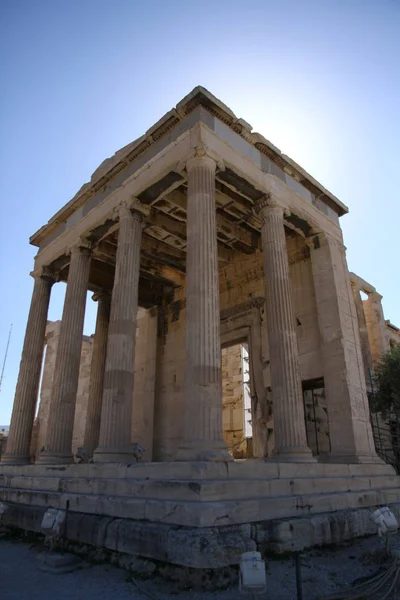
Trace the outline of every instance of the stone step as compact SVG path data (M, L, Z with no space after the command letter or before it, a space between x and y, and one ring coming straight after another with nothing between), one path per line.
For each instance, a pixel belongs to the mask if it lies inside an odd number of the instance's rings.
M210 501L267 498L277 496L295 496L316 493L321 494L363 490L380 489L400 487L400 477L391 475L389 476L361 477L325 477L313 478L256 480L201 480L195 481L132 479L122 479L50 477L14 476L6 478L0 478L0 486L4 488L11 488L52 492L114 496L155 499L161 498L169 500Z
M65 509L66 501L69 500L71 511L108 516L194 527L205 527L249 523L279 518L296 517L339 510L373 507L400 502L400 487L377 490L369 489L349 492L320 494L314 493L295 496L278 496L248 499L209 501L198 501L136 498L125 496L74 493L68 492L62 493L11 488L0 488L0 500L15 503L46 508L51 507Z
M14 475L26 476L86 478L140 479L175 480L191 480L214 479L220 480L233 479L271 479L323 477L366 476L393 475L395 470L389 465L383 463L354 464L306 463L280 463L267 460L237 460L228 463L222 462L175 462L149 463L143 462L131 465L101 464L76 464L56 466L34 465L13 466L0 464L0 476L8 477Z

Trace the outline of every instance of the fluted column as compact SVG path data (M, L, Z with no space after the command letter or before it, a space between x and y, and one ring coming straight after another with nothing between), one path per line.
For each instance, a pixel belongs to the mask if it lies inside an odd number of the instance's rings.
M266 310L270 356L271 382L272 387L275 442L274 454L277 460L304 462L315 461L307 444L301 381L299 367L297 341L294 322L289 274L289 268L284 227L284 210L272 196L268 194L256 204L261 218L261 228L264 259L264 274L266 294Z
M207 155L203 148L198 148L186 165L188 176L187 217L186 297L186 352L184 438L177 455L177 460L227 460L231 458L223 438L222 425L222 397L219 286L218 256L216 224L215 183L216 161Z
M99 445L94 454L94 462L123 462L128 463L134 461L131 446L132 402L133 396L135 351L138 298L143 211L146 207L135 201L128 204L122 204L119 209L119 217L120 223L116 261L115 279L112 294L111 309L104 380Z
M98 306L92 358L91 366L89 396L85 427L84 440L84 448L88 457L92 457L94 450L98 447L99 438L103 389L104 374L106 358L108 331L110 315L111 297L109 293L102 292L93 295L93 300L98 301Z
M72 440L82 344L82 338L89 276L91 251L89 242L83 240L71 249L71 257L60 332L60 337L56 359L54 379L48 424L45 439L44 449L39 458L39 463L48 464L58 464L72 462Z
M21 464L28 463L30 459L30 447L32 430L38 394L48 312L51 288L56 279L49 269L45 268L37 272L32 273L35 282L27 324L18 379L5 455L3 455L1 461L10 464Z

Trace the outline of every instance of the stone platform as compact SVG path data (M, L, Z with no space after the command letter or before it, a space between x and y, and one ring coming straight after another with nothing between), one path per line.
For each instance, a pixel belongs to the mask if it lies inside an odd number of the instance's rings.
M55 466L34 465L20 466L0 465L0 500L3 504L2 523L39 532L43 514L48 507L64 510L69 500L67 535L69 540L189 567L215 568L238 563L242 552L253 549L294 550L313 545L336 542L374 532L369 516L370 510L378 505L391 505L397 511L396 503L400 503L400 479L390 466L382 464L297 464L251 460L217 463L204 462L142 463L131 465L88 464Z

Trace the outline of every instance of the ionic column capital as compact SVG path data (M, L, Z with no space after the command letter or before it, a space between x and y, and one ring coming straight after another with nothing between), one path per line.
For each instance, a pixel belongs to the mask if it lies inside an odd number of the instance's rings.
M67 248L67 254L82 254L86 256L90 256L93 249L93 243L86 238L81 237L77 241Z
M96 302L97 302L104 299L105 300L109 300L111 303L111 293L105 290L100 291L96 292L92 295L92 300Z
M137 198L133 197L132 198L123 200L116 206L113 212L113 219L116 221L120 221L125 218L135 218L138 222L142 223L146 217L148 217L150 213L150 206L145 205L140 202Z
M206 166L213 172L220 171L224 171L225 167L223 159L214 151L204 144L200 144L191 150L187 157L178 163L177 169L179 173L185 171L188 173L194 168L199 167Z
M30 275L35 279L40 278L48 280L53 284L59 280L59 274L54 272L51 268L47 266L44 266L30 272Z
M263 196L255 202L254 207L256 212L260 217L263 221L263 216L268 213L273 211L275 213L282 213L282 218L290 215L290 210L286 206L282 204L280 200L274 193L268 192Z

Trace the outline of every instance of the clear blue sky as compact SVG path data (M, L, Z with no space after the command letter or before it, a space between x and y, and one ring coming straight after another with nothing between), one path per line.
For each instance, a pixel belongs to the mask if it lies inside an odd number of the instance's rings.
M202 84L313 175L350 207L350 214L341 220L348 252L349 268L375 285L384 298L385 316L400 327L399 226L399 194L398 190L400 123L400 0L285 0L228 0L145 0L3 0L0 4L0 140L1 264L0 359L2 363L10 323L14 326L0 400L0 425L9 423L33 281L29 276L36 249L28 245L28 238L76 193L103 159L143 133L196 85ZM49 319L60 319L65 285L57 284L53 290ZM89 297L85 333L93 333L95 313Z

